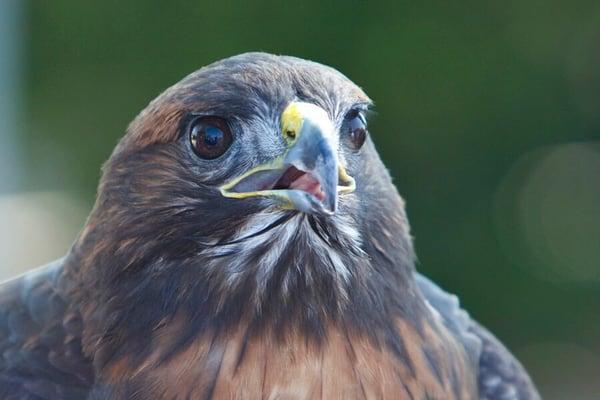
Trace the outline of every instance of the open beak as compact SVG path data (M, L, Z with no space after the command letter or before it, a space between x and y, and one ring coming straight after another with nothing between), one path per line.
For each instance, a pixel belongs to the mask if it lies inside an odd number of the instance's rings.
M260 165L233 179L219 188L223 196L240 199L263 196L279 200L283 208L296 209L303 212L331 215L336 211L338 193L351 192L355 189L354 179L348 175L338 159L337 142L334 126L323 109L313 104L302 102L291 102L281 115L281 130L287 145L287 150L283 155L266 164Z

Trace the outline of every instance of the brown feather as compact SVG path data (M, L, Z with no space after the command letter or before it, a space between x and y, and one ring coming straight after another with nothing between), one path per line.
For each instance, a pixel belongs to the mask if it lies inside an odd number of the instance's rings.
M299 332L291 330L282 335L266 332L248 337L248 325L224 335L204 334L166 362L160 362L168 335L175 334L177 324L170 325L165 331L155 334L154 341L158 347L140 365L128 365L126 357L108 366L103 374L110 383L117 386L137 378L142 380L147 398L170 398L174 399L203 398L225 399L284 398L307 399L473 399L475 384L467 367L466 355L443 327L435 322L424 327L425 337L404 321L397 320L398 333L406 344L409 359L401 359L386 347L373 341L371 337L331 325L326 332L326 340L321 343L309 340ZM425 345L431 346L439 356L438 373L434 372L421 351ZM460 376L462 381L455 383L460 390L455 394L451 380L453 376Z

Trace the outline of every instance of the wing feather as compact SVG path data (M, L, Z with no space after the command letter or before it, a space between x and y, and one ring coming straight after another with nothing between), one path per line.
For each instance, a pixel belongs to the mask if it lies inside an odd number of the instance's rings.
M69 305L56 288L57 279L62 267L62 259L2 284L0 286L0 399L37 399L51 400L62 399L66 400L85 399L93 382L93 375L90 361L82 354L80 340L81 330L74 332L73 321L78 319L76 312L69 310Z
M486 329L469 317L468 313L461 308L457 297L444 291L423 275L417 274L416 279L423 294L433 309L440 314L446 326L461 340L473 362L477 375L479 394L481 400L536 400L540 397L528 374L516 358Z

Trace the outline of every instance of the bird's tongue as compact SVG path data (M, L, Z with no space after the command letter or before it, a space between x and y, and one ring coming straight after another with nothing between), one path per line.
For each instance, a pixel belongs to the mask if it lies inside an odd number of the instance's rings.
M285 172L276 183L273 188L276 190L284 189L299 190L309 193L320 201L325 200L325 194L322 190L319 182L312 174L298 169L291 165Z
M289 186L290 189L301 190L310 193L320 201L323 201L325 198L325 193L321 190L321 186L317 179L313 177L310 173L304 173L299 177L291 182Z

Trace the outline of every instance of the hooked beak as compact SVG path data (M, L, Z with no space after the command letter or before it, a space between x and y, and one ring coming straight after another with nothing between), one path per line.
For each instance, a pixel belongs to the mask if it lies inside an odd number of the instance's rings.
M281 115L281 131L287 144L287 150L283 155L266 164L260 165L233 179L220 187L221 194L226 197L239 199L264 196L279 200L282 208L295 209L304 212L330 215L334 213L337 207L338 194L355 191L355 180L348 175L338 159L337 142L334 126L323 109L313 104L302 102L291 102Z

